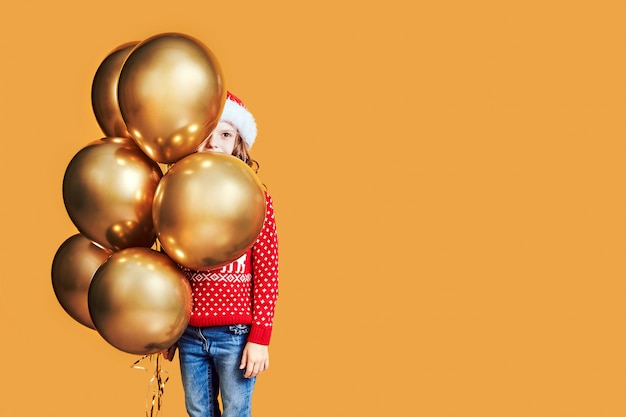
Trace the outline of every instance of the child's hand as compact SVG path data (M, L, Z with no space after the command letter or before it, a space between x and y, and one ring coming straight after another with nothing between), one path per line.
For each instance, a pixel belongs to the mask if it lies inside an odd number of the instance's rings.
M175 353L177 349L177 343L176 343L167 349L163 350L160 352L166 360L172 361L174 357Z
M244 349L239 369L245 369L244 377L249 378L254 377L269 368L269 357L268 346L254 343L248 342Z

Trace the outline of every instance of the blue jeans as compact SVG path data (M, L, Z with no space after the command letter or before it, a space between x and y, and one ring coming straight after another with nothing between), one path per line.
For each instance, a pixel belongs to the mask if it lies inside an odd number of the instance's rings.
M200 327L188 326L178 342L181 373L187 411L190 417L251 417L251 399L256 377L247 379L243 376L245 369L239 369L242 353L247 341L250 326L238 325L232 326ZM223 407L223 414L219 411L218 392L221 396Z

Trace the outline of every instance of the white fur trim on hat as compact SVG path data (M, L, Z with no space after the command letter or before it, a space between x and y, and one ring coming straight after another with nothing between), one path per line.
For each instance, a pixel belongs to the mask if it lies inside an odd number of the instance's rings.
M248 146L248 148L252 147L257 135L257 126L254 117L244 106L243 102L229 92L228 91L225 103L220 119L231 124L235 127L242 138Z

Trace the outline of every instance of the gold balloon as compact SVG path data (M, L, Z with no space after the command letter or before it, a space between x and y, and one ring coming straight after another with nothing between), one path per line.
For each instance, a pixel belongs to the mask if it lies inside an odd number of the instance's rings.
M90 143L76 154L67 167L63 181L63 196L66 209L73 223L85 237L108 249L117 250L129 247L151 247L156 239L152 218L152 202L156 188L163 174L158 164L146 156L134 143L132 139L118 138L106 138Z
M195 39L186 35L174 33L166 33L151 37L139 43L130 54L121 68L118 86L118 100L121 113L130 134L144 152L156 162L171 164L194 152L215 127L224 104L226 91L223 86L223 78L221 68L213 53L205 46Z
M93 275L103 262L110 256L111 252L97 246L91 241L80 234L76 234L68 238L58 249L53 260L51 274L53 288L58 301L65 311L74 319L85 326L94 329L96 329L88 311L88 291Z
M226 264L238 258L254 244L262 228L265 216L265 195L262 184L252 169L241 160L233 156L212 152L203 152L191 155L179 161L165 174L158 186L155 195L153 207L153 217L158 239L166 253L179 264L197 270L209 269Z
M102 62L95 73L92 85L91 95L93 111L99 125L106 136L113 137L130 137L120 111L118 102L117 91L119 76L124 61L132 50L139 42L130 42L119 46L112 51Z
M114 253L97 270L92 280L88 294L88 307L97 331L109 344L127 353L144 355L158 352L173 345L182 334L188 323L192 306L191 288L189 283L179 267L166 255L147 248L127 248Z

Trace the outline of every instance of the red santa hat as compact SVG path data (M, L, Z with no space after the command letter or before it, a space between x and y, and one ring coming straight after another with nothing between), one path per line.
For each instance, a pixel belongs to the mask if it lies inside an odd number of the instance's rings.
M242 138L248 146L248 148L252 147L257 135L257 128L255 120L253 116L246 108L243 102L229 91L228 91L224 107L219 121L224 121L230 123L235 127Z

